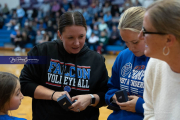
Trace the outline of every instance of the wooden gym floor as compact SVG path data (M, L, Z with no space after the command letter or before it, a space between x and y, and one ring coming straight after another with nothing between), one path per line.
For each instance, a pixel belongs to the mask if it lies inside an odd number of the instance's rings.
M16 110L10 112L9 115L18 117L22 118L26 118L28 120L32 120L32 108L31 104L32 100L30 97L24 97L24 98L21 103L20 107ZM0 71L9 72L14 74L19 77L22 67L23 69L23 64L0 64ZM104 55L104 56L106 60L106 66L108 71L108 75L111 76L111 69L117 55ZM107 106L103 107L101 107L100 110L100 115L99 120L107 120L107 118L112 111L107 109ZM12 51L10 51L0 50L0 56L26 56L27 53L16 53Z

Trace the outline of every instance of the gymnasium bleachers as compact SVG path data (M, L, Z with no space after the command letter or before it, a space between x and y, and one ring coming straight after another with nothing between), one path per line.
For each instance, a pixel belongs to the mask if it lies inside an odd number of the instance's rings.
M11 43L10 34L12 31L13 30L0 29L0 47L5 47L5 44Z
M0 48L9 48L14 49L15 47L11 42L10 34L11 34L14 29L14 28L9 29L11 30L7 29L7 26L3 26L2 30L1 28L0 31ZM114 42L114 45L108 45L106 46L107 50L106 49L107 53L113 54L117 54L121 51L125 49L125 45L123 44L122 46L121 41L122 40L118 40L115 44ZM26 49L31 49L33 46L33 44L31 43L27 43L25 46ZM20 27L24 27L24 24L27 18L24 15L23 20L21 24L22 26ZM4 24L5 23L4 25L10 21L10 19L9 15L7 15L7 19L6 17ZM87 19L87 24L90 23L88 24L92 24L93 19L92 21L90 18L89 22Z
M12 31L13 30L0 29L0 48L5 48L6 46L6 48L10 46L12 47L11 42L10 35ZM116 45L107 45L106 49L107 47L107 52L110 54L117 54L121 51L125 49L125 46L120 46L120 41L118 41L114 44ZM33 47L32 43L27 43L25 46L25 48L30 49Z
M0 29L0 48L9 48L10 50L10 48L14 49L14 47L11 42L10 35L12 31L13 30ZM34 46L33 45L32 43L27 43L25 46L25 48L30 49Z

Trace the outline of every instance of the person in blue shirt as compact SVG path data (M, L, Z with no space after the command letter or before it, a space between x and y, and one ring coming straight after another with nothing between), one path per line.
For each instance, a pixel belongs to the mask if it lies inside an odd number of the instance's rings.
M18 109L19 105L21 104L21 100L22 100L24 96L23 95L21 92L19 79L14 75L10 73L4 72L0 72L0 120L27 120L23 118L19 118L11 116L8 115L8 111L10 110L14 110Z
M114 110L112 114L109 115L108 120L142 120L144 117L143 112L144 112L142 104L144 103L143 97L144 83L144 74L149 58L144 55L145 45L144 41L139 39L138 36L142 28L145 9L141 7L131 7L125 11L120 20L118 28L120 30L120 34L123 40L126 44L128 48L119 53L119 54L116 59L112 68L112 75L108 82L108 85L109 89L105 96L106 103L109 105L110 103L115 101L115 102L120 108L121 109L116 111ZM118 103L115 93L116 92L120 90L125 90L127 91L129 100L126 102Z

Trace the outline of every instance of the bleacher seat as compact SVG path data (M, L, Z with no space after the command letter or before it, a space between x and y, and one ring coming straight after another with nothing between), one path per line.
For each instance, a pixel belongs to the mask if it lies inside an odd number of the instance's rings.
M125 46L119 46L111 45L107 45L106 50L109 51L121 51L125 49Z
M125 46L121 46L113 45L107 45L106 47L106 51L110 54L120 54L118 53L125 49Z
M33 44L31 43L27 43L25 46L25 48L33 48Z
M5 34L0 34L0 39L7 39L8 38L9 40L10 36Z
M8 38L6 39L1 39L0 37L0 43L11 43L10 37L8 40Z
M5 30L1 29L0 32L0 47L4 47L4 44L9 43L11 43L10 34L12 31L10 30Z
M1 43L0 41L0 47L4 47L4 43Z
M1 29L0 31L0 35L11 35L9 34L13 31L11 30L7 30Z
M116 45L121 45L121 41L119 40L118 40L113 44Z

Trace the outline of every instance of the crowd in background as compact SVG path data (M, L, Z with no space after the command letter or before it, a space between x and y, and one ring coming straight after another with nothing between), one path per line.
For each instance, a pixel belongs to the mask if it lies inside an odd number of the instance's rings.
M132 6L141 6L141 3L137 0L133 2L130 0L121 0L123 3L110 0L37 0L34 5L30 4L30 0L21 0L21 5L15 9L9 10L8 6L6 3L3 8L0 3L0 29L13 30L10 36L12 44L15 45L14 51L25 51L24 47L26 43L31 43L34 45L49 41L55 40L59 39L57 35L58 24L58 20L61 15L65 12L70 11L78 11L82 13L86 20L87 26L87 35L86 44L92 49L100 53L106 53L106 46L109 45L121 45L121 46L125 45L121 38L119 34L119 30L117 28L119 21L121 15L122 15L123 11ZM31 0L32 4L35 0Z

